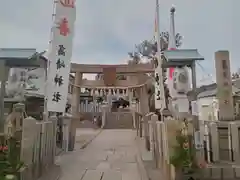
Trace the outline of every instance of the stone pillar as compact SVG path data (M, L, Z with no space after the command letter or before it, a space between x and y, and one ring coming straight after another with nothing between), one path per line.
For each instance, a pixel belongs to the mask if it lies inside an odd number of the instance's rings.
M75 75L74 85L75 85L73 89L72 104L72 113L73 117L78 117L79 115L79 109L80 99L80 95L81 89L78 87L75 86L80 86L81 84L82 77L82 73L80 72L76 72Z
M146 87L144 86L140 88L140 94L139 92L140 98L139 96L140 104L140 109L142 114L144 115L148 113L149 111L148 96L146 89Z
M69 133L67 132L65 132L69 134L69 137L66 139L69 139L71 143L70 148L68 147L69 143L66 148L71 151L74 149L74 145L76 133L76 128L78 121L79 123L80 117L79 113L80 99L80 94L81 90L79 86L81 85L82 75L82 73L80 72L76 72L75 75L74 85L75 85L73 89L72 102L72 120L69 119L69 122L70 126L65 128L66 131L69 131Z
M104 104L101 106L102 114L102 124L101 128L104 128L106 124L107 118L107 114L109 107L108 105Z
M133 89L128 89L128 90L129 103L131 103L133 99Z
M230 67L230 60L228 51L217 51L215 54L215 62L216 74L217 88L218 92L217 94L219 114L219 120L224 122L217 124L217 131L219 143L219 147L218 152L219 156L219 160L229 161L233 161L236 163L240 163L239 148L239 133L238 131L239 123L235 121L234 114L234 106L232 88L232 83ZM230 153L225 153L228 151Z
M219 154L219 143L218 130L217 125L214 121L214 123L210 123L209 128L209 132L211 136L211 142L210 140L211 145L210 145L212 148L212 156L213 162L219 162L220 159Z
M136 129L136 102L132 102L131 104L131 108L133 119L133 128Z
M225 121L227 120L232 121L234 118L234 109L232 93L232 82L230 69L230 65L229 52L227 51L219 51L215 53L215 60L216 76L217 88L218 92L217 95L219 106L219 118L220 122L221 120Z
M64 117L61 117L63 121L63 128L62 126L63 132L63 140L62 147L64 151L64 152L68 152L69 148L69 144L70 136L69 138L70 134L70 129L71 121L68 119Z
M234 162L239 164L240 162L240 155L239 151L240 153L239 134L239 126L240 126L239 122L231 122L230 125L231 139L232 148L232 152L233 160Z

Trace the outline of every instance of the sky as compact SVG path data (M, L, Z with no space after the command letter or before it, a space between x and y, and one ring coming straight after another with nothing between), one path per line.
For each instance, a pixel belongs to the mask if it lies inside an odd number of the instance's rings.
M75 26L75 32L72 62L81 63L92 64L96 63L101 64L113 64L126 63L128 59L128 52L132 51L135 45L146 39L153 39L154 31L155 0L76 0L77 8L77 14ZM240 31L239 15L238 11L240 4L239 0L160 0L160 31L169 31L169 10L173 4L176 8L176 15L175 20L176 32L179 32L183 37L183 44L181 48L197 48L205 58L204 62L200 62L203 68L198 67L197 72L198 76L198 80L206 78L208 79L207 83L212 80L206 74L210 74L214 76L215 72L214 67L214 52L218 50L230 50L232 71L236 71L240 67L239 54L239 46L240 38L238 34ZM0 11L0 48L36 48L38 51L47 50L50 36L50 31L52 24L53 0L40 0L36 1L30 0L19 1L13 0L5 0L1 2Z

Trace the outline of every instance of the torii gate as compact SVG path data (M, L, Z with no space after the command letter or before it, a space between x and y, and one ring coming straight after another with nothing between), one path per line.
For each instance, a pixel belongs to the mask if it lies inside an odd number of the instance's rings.
M154 72L154 65L150 63L133 65L124 64L112 65L90 64L81 64L71 63L71 73L75 73L75 77L73 87L74 87L72 99L72 113L74 117L79 117L80 88L86 88L91 89L91 94L95 94L99 90L103 91L107 90L109 94L110 92L114 94L115 92L120 90L127 91L129 96L129 99L131 102L133 89L134 91L135 89L140 96L140 102L141 106L140 108L143 113L147 113L149 109L147 91L146 85L149 80L149 77L144 76L139 79L139 75L142 75L146 73L150 73ZM103 73L103 79L97 80L82 80L83 73ZM123 74L128 75L127 80L116 80L116 74Z

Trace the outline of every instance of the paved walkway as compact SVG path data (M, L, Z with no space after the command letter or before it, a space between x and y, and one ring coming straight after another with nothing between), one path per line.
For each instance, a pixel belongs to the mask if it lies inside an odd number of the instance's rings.
M61 166L62 170L62 176L60 180L112 180L141 180L138 170L136 159L137 148L135 145L135 132L131 130L104 130L84 149L76 149L76 151L66 154L61 157L58 162Z
M97 129L85 128L77 128L76 130L75 147L76 150L83 148L85 148L85 146L89 144L92 140L93 139L101 132L101 129Z

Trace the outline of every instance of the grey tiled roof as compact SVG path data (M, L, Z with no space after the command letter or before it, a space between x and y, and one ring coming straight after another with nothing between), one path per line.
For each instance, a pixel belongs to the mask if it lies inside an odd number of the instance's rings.
M0 59L3 63L4 60L5 65L11 67L40 67L40 63L39 60L43 58L40 58L40 57L42 53L40 53L36 52L36 49L31 48L27 49L15 48L0 48Z
M198 98L208 97L215 96L217 93L217 86L216 84L212 84L207 87L206 85L206 89L198 94ZM239 94L240 92L240 86L237 86L236 82L237 83L240 85L240 80L237 81L239 82L233 81L233 83L232 90L233 94Z
M168 60L173 61L180 61L185 60L183 61L190 60L204 60L204 57L202 56L198 53L197 49L178 49L176 50L168 50L164 51L164 55Z
M28 58L35 54L36 53L36 49L28 49L12 48L1 48L0 51L0 58L19 58L17 59L24 58Z
M240 78L239 78L235 80L233 80L233 84L235 87L240 89Z
M213 89L211 90L207 90L202 92L198 94L198 98L208 97L215 96L217 93L217 89Z

